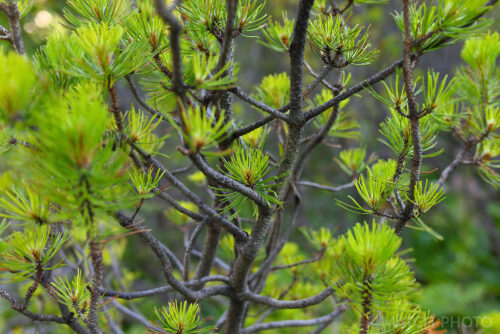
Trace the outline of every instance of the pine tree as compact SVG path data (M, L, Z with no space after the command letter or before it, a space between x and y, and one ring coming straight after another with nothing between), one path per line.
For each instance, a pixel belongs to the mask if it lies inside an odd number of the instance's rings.
M370 44L373 28L353 23L354 6L385 5L381 0L350 0L338 7L336 1L300 0L294 18L285 11L275 18L267 14L262 0L188 0L180 1L142 0L69 0L63 10L64 22L33 54L26 54L20 26L33 1L0 0L0 8L9 23L0 33L0 103L0 150L3 170L0 179L0 277L3 283L23 283L20 300L2 287L0 293L13 310L37 322L52 323L55 332L97 333L126 332L125 320L139 323L150 333L251 333L274 329L276 333L293 333L295 327L314 327L317 334L335 321L345 333L423 333L437 326L432 315L414 303L418 288L408 252L401 249L401 233L406 226L440 237L423 218L435 206L446 201L445 183L460 165L470 165L484 181L496 188L500 186L500 73L495 66L500 52L499 33L488 31L491 21L483 18L497 1L477 0L402 1L401 11L392 15L402 34L402 58L359 83L352 84L352 68L372 64L385 53ZM310 204L300 193L304 186L332 192L351 191L330 201L351 212L373 217L342 234L331 231L337 217L326 217L321 230L301 229L313 250L308 258L290 238L298 223L301 208ZM236 39L259 38L258 43L290 59L290 71L266 75L251 94L243 90L235 57ZM342 149L332 162L346 178L346 183L337 187L302 180L309 154L322 142L341 138L359 141L358 148ZM378 140L392 151L392 156L385 160L368 151L356 120L348 109L349 101L358 94L373 95L387 110L386 118L378 127ZM118 292L132 287L126 259L113 256L122 253L124 241L139 239L160 272L157 289ZM413 71L423 56L463 39L462 65L452 78L427 69L421 74ZM167 217L180 228L168 232L185 236L185 249L171 249L158 238L157 229L139 218L146 203L163 200ZM452 134L461 144L457 156L441 172L422 172L423 161L430 166L443 150L441 133ZM158 305L146 315L139 314L132 300L159 295L169 299L168 306ZM211 314L217 321L201 317L200 303L215 299L228 310ZM127 84L137 103L126 108L116 87ZM253 123L237 112L243 106L264 116ZM306 50L323 66L318 73L303 57ZM174 169L177 160L190 162L188 168ZM205 236L203 251L194 250L204 232ZM192 256L198 254L197 269L191 268Z

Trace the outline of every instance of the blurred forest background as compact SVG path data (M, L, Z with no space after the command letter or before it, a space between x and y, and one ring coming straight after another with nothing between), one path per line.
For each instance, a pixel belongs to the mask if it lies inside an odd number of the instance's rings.
M418 300L421 306L442 319L449 333L469 333L470 329L446 325L447 320L462 317L491 316L500 324L500 193L482 181L464 165L453 173L447 185L447 198L428 214L425 221L442 239L425 232L408 229L403 234L403 248L411 248L417 278L423 288ZM348 109L360 124L358 140L336 139L313 152L303 179L330 185L338 185L350 182L332 158L342 149L366 145L368 154L375 151L382 159L391 157L388 148L375 139L378 135L378 125L386 116L388 110L365 91L362 96L351 99ZM372 26L371 42L374 48L381 51L376 61L368 66L350 67L353 77L350 83L356 83L399 59L402 53L402 38L391 14L401 8L401 1L391 0L387 5L355 6L351 22ZM289 71L288 55L274 52L257 43L257 38L239 37L236 41L236 61L240 64L239 73L240 85L252 94L265 75ZM348 213L335 204L335 198L345 199L352 189L334 193L304 187L302 193L305 203L299 222L303 226L328 227L341 233L356 222L370 218ZM60 28L64 0L35 0L33 9L23 20L23 32L28 53L32 55L52 30ZM134 281L134 286L142 289L154 287L161 275L155 263L149 262L149 251L137 251L142 246L136 237L123 240L122 254L113 254L122 257L127 269L123 268L125 281ZM182 250L182 233L171 233L172 229L180 229L179 216L170 213L162 202L151 202L142 212L142 217L159 238L174 249ZM456 67L462 64L460 54L462 42L423 56L416 71L431 67L440 73L453 75ZM265 10L270 17L279 19L283 8L287 8L289 17L293 17L298 1L288 0L268 0ZM434 162L446 166L454 157L459 148L457 139L442 135L439 142L445 150ZM0 305L0 328L13 328L29 320L11 316L5 305ZM127 110L135 100L123 81L119 87L120 104ZM238 105L235 109L243 123L261 117L257 111ZM224 310L222 304L212 301L202 303L203 314L217 316ZM154 306L164 302L160 297L143 299L138 305L147 315ZM183 167L180 154L170 151L167 166L171 168ZM300 232L296 231L293 239L301 252L308 249L308 243ZM494 31L500 31L500 6L487 15L496 20L490 28ZM319 60L307 49L306 59L318 73L322 67ZM126 333L144 333L144 327L131 323ZM204 180L196 174L187 177L194 187ZM484 328L484 333L500 334L500 327ZM172 137L166 145L178 145ZM5 24L4 17L0 17L0 24ZM0 47L7 47L6 42L1 42ZM430 170L424 165L423 170Z

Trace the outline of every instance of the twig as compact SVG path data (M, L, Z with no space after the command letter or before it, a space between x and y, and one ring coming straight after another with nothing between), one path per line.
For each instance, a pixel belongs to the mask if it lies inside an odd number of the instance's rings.
M50 322L54 322L63 324L67 323L65 319L54 315L50 315L30 312L17 303L13 297L4 289L0 288L0 296L7 300L10 304L12 309L15 310L31 319L37 321Z
M372 85L383 80L393 73L394 73L397 68L401 67L403 63L403 59L400 59L392 64L386 68L373 75L369 78L357 84L341 93L330 100L308 111L304 112L301 118L302 122L306 122L332 107L334 104L344 100Z
M189 281L190 260L193 247L205 224L206 220L204 219L201 223L196 226L194 231L193 232L187 245L186 248L183 261L184 270L183 275L184 281Z
M229 90L231 92L242 100L267 113L275 117L283 120L288 121L289 118L287 114L281 112L255 99L238 87L234 87Z
M140 94L133 80L131 75L130 74L125 76L126 81L127 80L129 87L131 90L137 102L146 110L153 115L158 117L158 118L168 122L168 119L157 110L149 105L143 98Z
M285 301L269 297L256 294L250 291L247 291L239 295L241 299L264 305L271 307L275 309L300 309L305 308L309 306L316 305L324 301L327 297L331 296L334 292L333 288L328 287L316 295L305 299L290 301Z
M346 308L344 305L340 305L338 308L329 314L318 318L306 320L288 320L272 322L259 324L248 327L240 331L241 334L248 334L256 332L261 331L269 330L279 328L306 327L315 326L320 325L324 323L332 321L338 317L344 312Z
M346 184L335 187L329 186L324 185L308 181L301 181L297 182L297 185L312 187L318 189L326 190L332 192L336 192L353 187L355 183L351 182L350 182Z
M317 74L308 63L307 61L304 61L304 66L305 66L307 71L316 79L318 79L320 78L320 82L327 88L335 93L339 93L339 89L330 84L323 78L321 78L319 77L321 76Z
M120 292L109 289L100 288L100 292L103 296L110 297L127 300L138 299L156 295L165 294L176 290L171 286L164 286L156 288L147 290L128 292ZM208 282L219 281L228 283L229 279L225 276L219 275L215 275L211 276L207 276L199 280L186 281L186 285L191 286L196 286L203 285Z

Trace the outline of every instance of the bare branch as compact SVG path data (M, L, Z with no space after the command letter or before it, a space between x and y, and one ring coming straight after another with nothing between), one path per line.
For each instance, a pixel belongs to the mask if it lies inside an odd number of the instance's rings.
M396 71L397 68L401 67L403 63L403 59L400 59L392 64L386 68L373 75L369 78L361 82L346 90L342 93L336 96L332 99L304 113L302 117L302 121L306 122L332 107L334 104L344 100L374 84L383 80Z
M201 291L195 291L190 289L188 285L180 281L174 276L170 260L161 244L150 232L144 231L140 231L138 235L151 249L160 262L166 281L177 291L191 300L201 300L210 296L223 294L228 295L230 291L228 286L220 286L210 287ZM122 227L132 230L137 230L137 228L130 219L121 213L117 213L115 216Z
M301 181L297 182L297 185L312 187L318 189L326 190L332 192L336 192L353 187L355 183L351 182L350 182L346 184L335 187L329 186L324 185L308 181Z
M203 220L201 223L196 226L194 231L193 232L187 245L186 248L183 261L184 269L183 275L184 281L188 281L189 279L190 261L193 247L205 224L206 220Z
M238 87L234 87L233 89L228 90L237 96L244 101L265 112L275 117L283 120L288 121L289 117L286 114L279 111L255 99Z
M317 318L308 320L288 320L257 324L246 328L241 330L241 334L248 334L256 332L261 331L269 330L279 328L304 327L317 326L331 321L337 318L344 312L346 308L344 305L340 305L338 308L329 314L322 317Z
M178 189L185 196L201 209L200 210L213 219L213 221L219 224L234 236L236 241L247 241L248 235L234 224L228 221L205 203L195 194L190 190L180 181L166 168L157 160L143 150L132 144L132 147L145 159L148 164L152 164L163 172L163 176L167 179L168 182Z
M165 294L176 290L171 286L164 286L156 288L145 290L126 293L127 292L120 292L109 289L100 288L100 293L104 296L109 297L113 297L127 300L143 298L156 295ZM219 275L215 275L211 276L207 276L199 280L186 281L186 285L191 286L196 286L203 285L208 282L219 281L228 283L229 279L225 276Z
M140 94L133 80L131 75L130 74L125 76L125 80L126 79L131 90L136 100L139 104L141 106L147 111L153 115L158 117L158 118L168 122L168 119L157 110L149 105L143 98Z
M266 296L259 295L254 293L250 291L247 291L239 295L240 298L256 303L265 305L271 307L275 309L301 309L310 306L319 304L334 293L334 289L328 287L316 295L305 299L292 301L285 301L276 299Z
M465 145L459 152L454 159L442 172L437 182L438 186L443 186L443 185L446 181L455 168L456 168L461 164L466 153L469 149L468 145Z
M332 91L336 93L340 92L338 88L333 86L327 82L327 81L323 78L327 76L322 77L313 70L311 66L306 62L308 61L304 61L304 66L305 66L307 71L317 80L319 79L321 83L322 84L327 88Z
M0 288L0 296L7 300L10 304L12 309L15 310L31 319L37 321L50 322L54 322L64 324L68 323L66 320L60 317L53 315L42 314L29 311L23 306L18 304L12 296L4 289Z

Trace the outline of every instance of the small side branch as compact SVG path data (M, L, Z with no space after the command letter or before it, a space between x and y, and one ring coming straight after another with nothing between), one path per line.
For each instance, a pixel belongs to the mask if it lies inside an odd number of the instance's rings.
M153 115L158 117L158 118L168 122L168 119L157 110L149 105L140 94L135 83L134 82L131 75L130 74L125 76L125 80L126 79L131 91L139 105L141 106L147 111Z
M229 91L240 98L240 99L261 110L277 118L287 121L288 119L288 115L273 108L255 99L247 93L242 90L242 89L238 87L235 87L229 90Z
M272 329L281 328L304 327L308 327L321 325L325 323L328 323L339 317L345 310L346 308L343 304L335 310L329 314L322 317L317 318L308 320L288 320L272 322L257 324L246 328L240 331L243 334L248 334L260 331L270 330Z
M328 191L332 192L336 192L353 187L355 183L351 182L335 187L329 186L307 181L300 181L296 184L302 186L306 186L314 188Z
M363 90L372 85L385 79L390 75L395 72L397 68L401 67L403 63L403 59L400 59L392 64L386 68L380 71L369 78L357 84L346 90L342 93L336 96L332 99L304 113L302 117L302 121L305 122L310 120L325 111L334 106L334 104L342 101Z
M463 159L466 153L469 149L470 147L466 144L459 152L452 162L443 170L437 183L439 186L443 186L443 185L446 181L450 175L463 161Z
M54 315L35 313L27 310L17 303L15 299L4 289L0 288L0 297L6 299L10 304L12 309L17 311L22 314L35 321L48 322L54 322L62 324L66 324L67 322L65 319Z
M191 236L186 248L183 260L184 271L183 274L184 281L188 281L189 279L190 263L191 259L191 255L194 244L198 238L205 224L205 220L204 219L201 223L196 226Z
M105 289L101 288L100 292L103 296L116 298L128 300L137 299L163 294L175 291L175 289L171 286L163 286L157 288L139 291L129 292L122 292L116 291L109 289ZM191 286L203 286L205 283L210 282L218 281L228 283L229 279L225 276L219 275L214 275L205 277L199 280L193 280L186 282L186 285Z
M285 301L276 299L266 296L259 295L249 291L244 292L239 296L244 300L245 300L264 305L271 307L275 309L300 309L319 304L334 293L334 289L327 287L326 289L314 296L305 299L292 301Z

